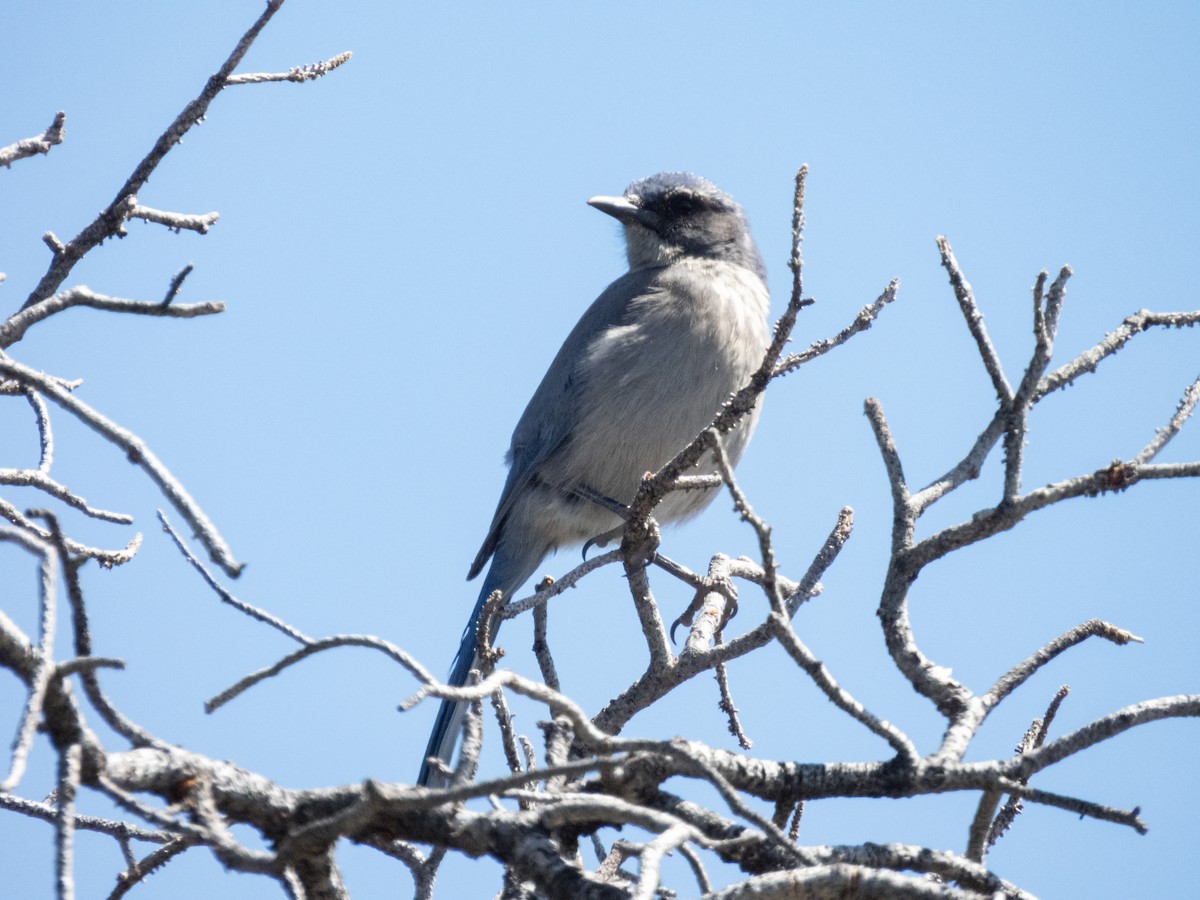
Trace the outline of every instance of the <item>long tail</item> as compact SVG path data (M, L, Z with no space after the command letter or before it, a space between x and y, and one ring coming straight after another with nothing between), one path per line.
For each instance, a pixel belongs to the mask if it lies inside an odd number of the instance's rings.
M540 561L541 557L528 561L513 563L502 548L498 548L482 584L479 596L463 633L459 648L447 679L449 685L457 687L465 684L469 672L480 664L475 652L477 625L487 598L498 588L502 591L506 599L526 580ZM422 761L417 784L423 786L440 787L446 784L444 776L429 761L433 756L449 767L460 737L467 709L467 704L443 699Z

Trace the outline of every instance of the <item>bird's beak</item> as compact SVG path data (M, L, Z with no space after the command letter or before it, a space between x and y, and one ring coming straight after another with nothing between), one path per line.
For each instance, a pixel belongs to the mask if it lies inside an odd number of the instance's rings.
M652 212L638 206L625 197L597 196L586 201L589 205L617 219L625 224L639 224L651 229L655 229L658 223L658 217Z

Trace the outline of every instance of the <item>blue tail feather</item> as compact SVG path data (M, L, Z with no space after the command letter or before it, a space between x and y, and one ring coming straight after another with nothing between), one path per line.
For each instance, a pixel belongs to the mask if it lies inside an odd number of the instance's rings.
M502 547L497 550L483 582L475 605L464 631L446 683L456 687L464 685L471 669L478 666L475 651L477 639L477 625L488 597L499 588L507 599L529 576L542 557L514 567ZM435 757L449 767L456 746L459 740L466 711L466 704L442 699L422 762L417 781L418 786L444 787L445 779L430 763L430 757Z

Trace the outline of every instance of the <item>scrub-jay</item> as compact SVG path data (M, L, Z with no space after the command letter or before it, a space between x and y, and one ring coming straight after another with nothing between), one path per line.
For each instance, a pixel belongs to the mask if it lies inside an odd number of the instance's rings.
M492 559L447 682L460 687L476 666L476 626L486 599L498 588L509 599L551 551L612 531L622 521L613 508L631 502L645 473L659 469L708 425L731 394L745 385L762 360L769 338L764 265L740 205L710 182L692 174L662 173L632 183L621 197L595 196L587 202L623 224L629 270L605 289L570 332L516 425L507 457L510 470L486 538L469 571L470 580ZM449 763L461 729L466 704L443 700L417 783L444 784L444 777L430 765L429 756ZM682 520L696 514L714 498L716 490L670 492L655 510L658 521ZM758 408L725 438L728 457L736 464L752 433ZM701 461L699 472L714 471L710 461Z

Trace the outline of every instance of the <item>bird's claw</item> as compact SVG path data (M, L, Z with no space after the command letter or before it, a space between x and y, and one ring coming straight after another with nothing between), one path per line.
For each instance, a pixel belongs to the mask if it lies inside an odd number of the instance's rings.
M582 552L583 560L586 561L588 552L592 547L603 548L607 546L609 542L622 535L625 526L623 524L615 528L595 536L587 541L583 546Z

